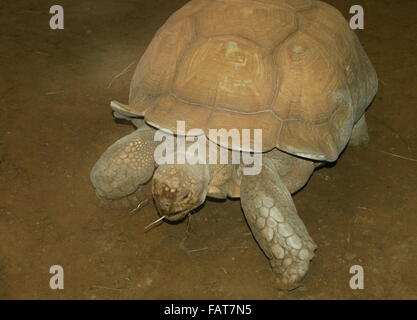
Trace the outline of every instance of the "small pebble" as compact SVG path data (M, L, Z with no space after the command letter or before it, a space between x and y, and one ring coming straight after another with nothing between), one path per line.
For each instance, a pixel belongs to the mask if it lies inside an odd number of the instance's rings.
M345 259L349 261L350 261L356 258L356 254L355 254L351 252L346 252L344 256Z

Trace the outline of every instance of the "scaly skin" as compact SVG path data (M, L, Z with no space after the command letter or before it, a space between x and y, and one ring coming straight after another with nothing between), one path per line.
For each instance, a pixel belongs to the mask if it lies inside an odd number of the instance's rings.
M279 161L263 156L262 172L258 175L246 175L242 177L241 192L241 204L248 222L255 237L260 246L270 260L273 271L276 276L276 286L281 289L292 289L296 287L308 270L310 261L313 257L316 245L308 233L304 224L298 215L290 193L278 173ZM312 170L303 177L298 176L297 179L303 179L304 183L309 179Z
M367 126L365 117L365 113L357 122L353 128L350 140L349 141L349 146L354 146L352 147L361 146L366 146L369 142L369 138Z
M149 127L143 127L124 137L123 137L108 148L96 163L91 171L90 178L95 188L99 198L110 200L119 199L126 197L137 191L139 187L147 182L152 176L155 168L154 155L154 150L157 143L153 139L155 130Z

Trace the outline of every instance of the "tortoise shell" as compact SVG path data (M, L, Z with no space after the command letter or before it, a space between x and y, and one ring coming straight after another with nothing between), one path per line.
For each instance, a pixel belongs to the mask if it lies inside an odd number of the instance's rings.
M207 135L209 129L262 129L262 151L269 151L275 147L292 154L316 160L334 161L347 144L354 126L376 94L378 83L375 71L355 34L339 11L328 4L313 0L192 0L172 15L158 31L139 62L131 83L127 113L143 116L151 125L181 134L186 132L176 132L178 120L185 120L186 130L200 127Z

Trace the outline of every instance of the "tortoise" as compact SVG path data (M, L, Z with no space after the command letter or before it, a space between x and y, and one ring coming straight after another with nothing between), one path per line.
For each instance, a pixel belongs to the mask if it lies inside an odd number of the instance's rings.
M115 117L130 120L138 129L110 146L93 167L90 178L99 198L110 200L119 200L141 192L141 187L151 180L153 198L159 213L164 219L172 221L182 219L192 210L199 207L207 197L222 198L240 198L243 212L257 242L270 261L277 286L283 289L297 288L305 275L317 248L299 216L291 196L305 185L315 169L327 163L336 161L347 145L366 145L369 139L365 117L365 112L377 92L378 82L376 73L360 42L340 12L329 4L312 0L193 0L172 15L157 32L139 62L131 82L128 105L113 101L111 105ZM251 136L249 148L231 146L228 139L223 137L211 142L232 152L259 154L263 157L259 174L243 174L246 164L157 163L154 154L159 143L154 135L162 130L177 138L187 134L191 128L200 128L200 134L210 141L209 130L224 129L223 133L235 129L240 133L245 129L262 129L262 140L257 148ZM176 124L180 120L185 123L181 131Z

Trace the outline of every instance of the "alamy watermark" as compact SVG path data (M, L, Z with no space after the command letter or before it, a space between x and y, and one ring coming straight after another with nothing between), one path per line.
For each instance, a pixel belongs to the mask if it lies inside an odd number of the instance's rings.
M352 290L363 290L364 288L364 270L362 266L358 265L354 265L350 267L349 273L354 275L350 278L349 285Z
M50 278L49 285L52 290L63 290L64 288L64 270L62 266L58 265L54 265L50 267L49 273L54 275Z
M50 18L49 23L49 25L52 30L60 29L64 29L64 10L62 6L58 5L54 5L50 7L49 13L54 15Z
M359 29L364 29L364 10L362 6L358 5L354 5L351 7L349 12L352 14L354 14L351 18L349 22L350 28L354 30Z
M60 29L64 29L64 8L60 5L54 5L50 7L49 13L54 15L49 19L49 25L51 29L55 30ZM364 8L360 5L354 5L350 7L349 13L353 15L349 22L350 28L354 30L359 29L364 29Z
M162 142L155 148L154 155L155 162L159 165L164 164L229 164L229 160L232 164L244 164L243 175L255 175L260 173L262 166L262 129L238 129L234 128L229 130L223 128L219 129L209 129L207 135L200 129L191 129L186 132L185 125L185 121L177 121L176 136L169 130L157 130L154 137L155 141Z

